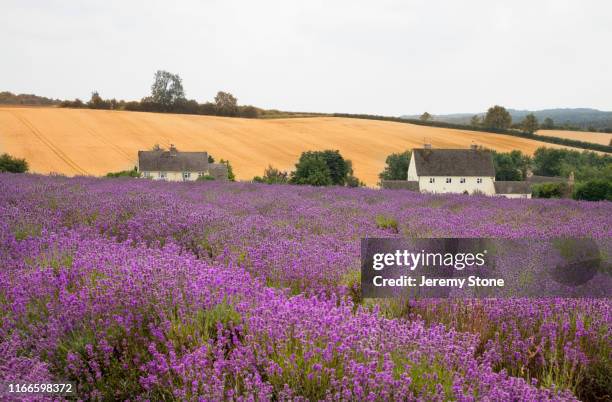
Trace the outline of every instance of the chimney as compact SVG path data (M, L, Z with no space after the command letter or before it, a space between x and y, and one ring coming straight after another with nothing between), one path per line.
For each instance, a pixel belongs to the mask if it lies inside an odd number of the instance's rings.
M476 144L471 144L470 147L471 150L476 150L478 149L478 145Z
M430 143L425 143L424 145L424 149L432 149L432 144Z
M178 151L176 147L175 148L174 144L170 144L170 148L169 149L170 153L177 153Z

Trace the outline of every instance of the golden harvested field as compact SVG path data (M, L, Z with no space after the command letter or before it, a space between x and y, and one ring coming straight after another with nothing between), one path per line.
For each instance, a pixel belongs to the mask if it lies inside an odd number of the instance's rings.
M575 131L555 130L539 130L536 134L547 136L553 136L557 137L594 143L605 145L609 145L612 138L612 134L608 133L590 132Z
M400 123L344 118L324 117L259 120L205 116L55 108L47 107L16 107L0 106L0 153L7 152L14 156L26 158L32 172L45 173L55 172L70 175L103 175L108 172L129 169L137 164L137 151L149 149L157 143L165 147L171 144L184 151L206 150L218 160L222 158L230 160L238 179L249 180L262 173L269 164L282 169L291 170L303 150L339 149L344 157L352 160L356 175L370 186L375 186L388 154L422 146L425 140L440 148L467 148L472 143L501 151L518 149L530 154L539 146L560 147L556 145L502 135L422 126Z

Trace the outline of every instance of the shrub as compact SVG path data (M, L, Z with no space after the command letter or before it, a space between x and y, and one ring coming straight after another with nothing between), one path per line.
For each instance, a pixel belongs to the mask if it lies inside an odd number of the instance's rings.
M286 184L289 180L288 173L275 168L270 165L264 171L263 177L257 176L252 180L255 182L270 184Z
M223 164L225 164L227 167L228 180L231 181L235 181L235 175L233 171L233 169L229 161L229 160L220 159L220 163Z
M211 181L216 179L211 175L207 174L205 175L200 176L195 180L198 181Z
M138 178L142 175L138 172L137 167L135 167L131 170L127 170L115 172L110 172L106 174L107 179L108 178L112 178L127 177Z
M579 200L595 201L604 200L612 201L612 184L609 180L601 179L594 179L581 184L574 190L573 198Z
M407 173L411 156L411 151L406 151L402 153L398 153L390 154L386 159L386 166L384 170L378 175L381 180L407 180Z
M567 195L568 188L565 183L543 183L534 186L532 192L532 196L538 198L561 198Z
M16 158L6 153L0 155L0 172L20 173L24 173L28 171L29 167L27 161L24 159Z

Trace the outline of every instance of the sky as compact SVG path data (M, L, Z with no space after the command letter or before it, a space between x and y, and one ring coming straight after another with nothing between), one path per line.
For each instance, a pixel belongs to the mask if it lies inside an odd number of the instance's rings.
M162 69L181 75L187 98L210 102L219 89L233 93L241 104L292 111L364 113L390 115L417 114L426 111L433 114L483 111L496 103L510 108L534 110L559 107L589 107L612 111L612 2L605 0L463 0L402 0L213 1L56 1L0 0L0 90L65 99L88 99L95 89L105 98L137 100L149 94L155 71Z

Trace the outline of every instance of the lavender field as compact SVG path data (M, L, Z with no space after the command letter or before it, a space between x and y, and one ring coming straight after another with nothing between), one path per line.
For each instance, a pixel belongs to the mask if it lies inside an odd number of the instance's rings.
M612 393L612 299L516 299L385 301L362 300L359 293L360 239L364 237L483 237L506 238L575 236L608 239L612 237L612 202L577 202L569 200L516 200L471 196L430 196L401 191L285 186L239 183L169 183L140 180L73 178L2 174L0 180L0 381L43 382L76 381L80 399L109 400L474 400L610 400Z

